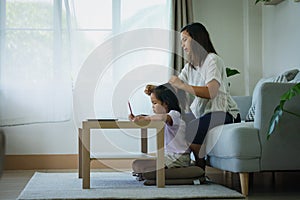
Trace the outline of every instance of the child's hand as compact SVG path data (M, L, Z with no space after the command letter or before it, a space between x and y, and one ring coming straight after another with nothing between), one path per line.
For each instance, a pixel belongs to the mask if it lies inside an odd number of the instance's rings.
M134 121L135 116L133 114L129 114L128 119L132 121Z
M156 86L152 85L147 85L145 88L144 93L148 95L150 95L152 93Z

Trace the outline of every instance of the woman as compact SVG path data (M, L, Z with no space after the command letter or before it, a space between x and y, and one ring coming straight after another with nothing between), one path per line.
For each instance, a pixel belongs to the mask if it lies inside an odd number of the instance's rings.
M191 143L190 146L195 158L196 165L204 169L205 169L205 164L204 153L200 154L199 153L207 132L212 128L218 125L236 122L240 122L239 111L237 105L229 94L229 85L227 80L226 71L223 60L218 55L214 48L209 36L209 33L203 25L199 23L192 23L182 28L181 33L181 39L182 47L187 55L188 59L188 63L184 67L178 76L172 76L168 82L175 88L181 89L193 95L194 99L190 107L190 108L196 119L190 122L187 127L187 140Z

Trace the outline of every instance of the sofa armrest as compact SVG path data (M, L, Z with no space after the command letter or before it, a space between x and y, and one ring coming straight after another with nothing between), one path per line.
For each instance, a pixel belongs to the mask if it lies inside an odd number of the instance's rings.
M5 138L4 134L2 130L0 130L0 178L3 172L4 166L5 147Z
M230 158L234 157L244 159L259 158L261 154L261 148L258 133L260 132L253 127L253 122L243 122L241 123L227 124L215 127L208 132L205 143L206 153L207 155L221 157L226 158Z
M241 117L242 118L240 119L245 120L246 116L247 115L249 110L251 106L252 101L252 97L250 96L233 96L233 98L237 104L240 111L239 110Z
M206 137L205 144L205 148L208 161L208 165L212 167L227 171L236 172L253 172L260 171L260 159L262 150L259 138L259 131L253 127L253 122L243 122L241 123L227 124L218 126L214 128L209 131ZM200 153L204 149L204 148L201 148Z
M280 102L281 96L286 92L293 86L296 84L290 83L277 83L265 82L267 83L263 83L260 89L260 94L257 103L256 107L255 116L254 127L258 129L265 134L267 133L268 128L270 120L276 107ZM295 112L299 111L300 113L300 96L296 96L296 97L286 102L285 108L287 108ZM290 117L289 115L285 115L285 117Z
M267 135L269 127L269 123L274 111L275 107L279 104L281 96L291 88L295 84L287 83L264 83L261 88L256 108L254 126L255 128L259 129L259 134L262 146L261 170L300 170L300 150L299 146L300 136L299 132L300 128L300 117L284 112L279 122L269 140L267 140ZM300 113L300 94L285 103L284 109L297 113Z

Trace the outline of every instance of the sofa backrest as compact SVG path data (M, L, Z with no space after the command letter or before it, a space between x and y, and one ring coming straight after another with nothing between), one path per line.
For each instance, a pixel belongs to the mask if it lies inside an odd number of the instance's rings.
M4 166L5 148L5 136L3 131L1 129L0 132L0 179L3 172Z
M242 121L243 120L245 120L246 116L247 115L251 105L252 101L252 97L250 96L233 96L233 98L237 104L238 106Z

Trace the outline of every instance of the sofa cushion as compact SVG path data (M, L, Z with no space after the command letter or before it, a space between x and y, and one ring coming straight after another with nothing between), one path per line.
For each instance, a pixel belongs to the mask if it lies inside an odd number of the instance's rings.
M205 181L205 176L204 178L205 173L203 169L197 166L187 166L189 167L171 168L165 169L165 184L168 185L180 185L185 184L183 185L189 184L187 185L194 184L201 184L199 183ZM155 185L156 183L156 160L155 160L138 159L133 162L132 167L134 173L141 174L144 180L144 185Z
M203 169L197 166L187 166L189 167L171 168L165 169L165 178L168 179L186 179L198 177L202 176L204 173ZM156 179L156 160L137 159L133 161L132 166L133 172L138 173L142 173L146 179Z
M204 176L202 177L197 178L183 179L166 179L165 181L165 185L196 185L200 184L200 183L205 181L205 177ZM147 179L144 181L144 185L149 186L157 185L156 184L156 180L152 179Z
M197 166L188 166L190 167L173 168L165 169L165 184L168 185L187 185L200 184L200 182L204 182L205 180L205 173L203 169ZM153 172L149 172L143 173L143 178L145 179L144 184L145 185L155 185L156 183L156 171L151 171Z
M165 176L166 180L173 179L195 179L203 176L204 174L204 173L203 169L197 166L191 166L187 167L173 168L165 169ZM151 171L153 172L149 172L143 173L144 178L150 180L156 179L156 171Z
M240 116L242 121L245 121L247 115L249 111L250 106L251 108L252 101L252 97L250 96L233 96L234 101L237 103L239 110Z

